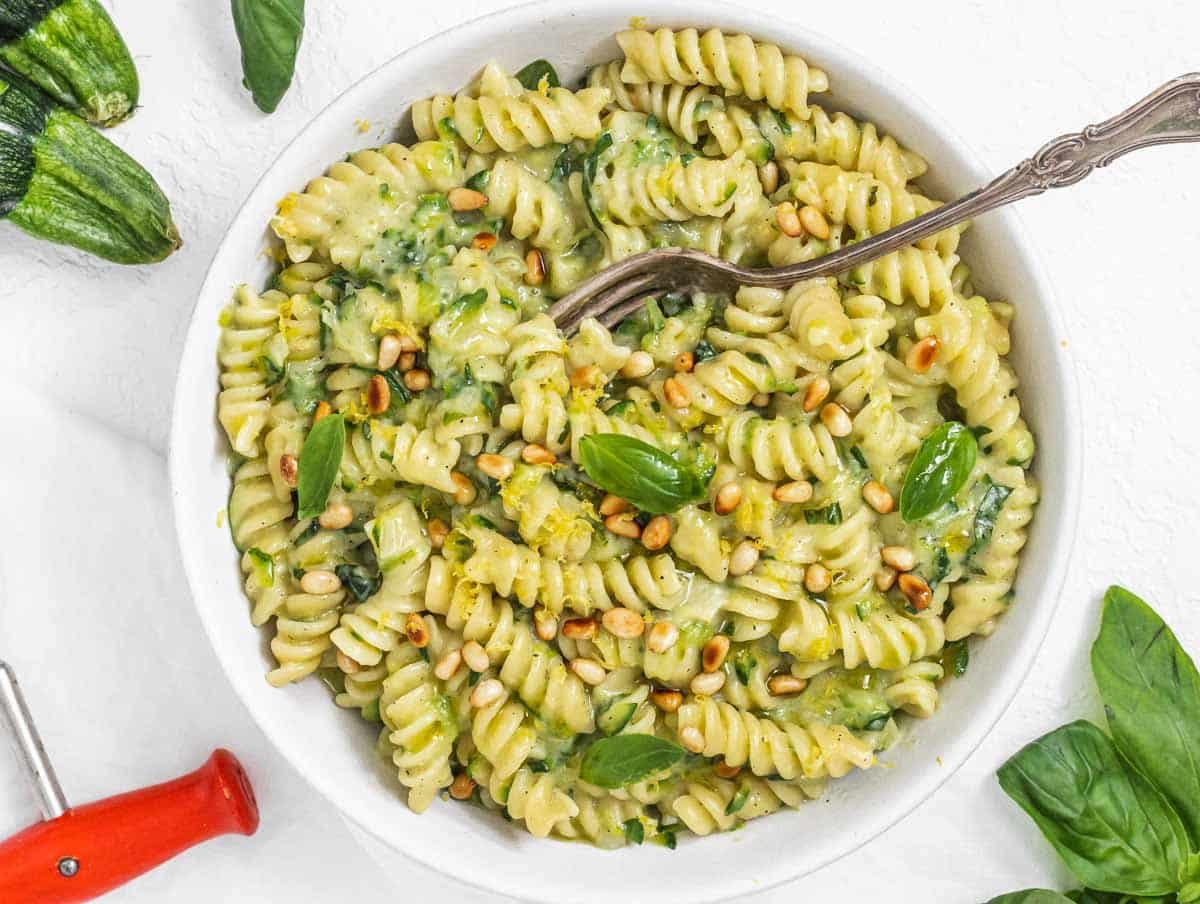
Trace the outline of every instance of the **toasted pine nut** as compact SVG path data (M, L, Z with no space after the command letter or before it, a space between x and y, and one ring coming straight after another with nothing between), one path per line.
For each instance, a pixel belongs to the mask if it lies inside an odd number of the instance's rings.
M570 661L569 667L584 683L594 686L603 682L607 675L603 665L594 659L586 658L577 658Z
M688 725L679 730L679 738L682 745L691 752L696 753L701 753L705 747L705 742L704 737L698 728Z
M897 580L899 588L914 609L920 611L927 609L932 600L932 592L927 582L917 575L910 573L904 573L899 576Z
M478 683L469 696L469 702L472 707L483 708L492 704L504 697L507 693L504 686L497 678L487 678Z
M361 669L361 665L352 659L339 649L336 654L336 662L340 670L347 675L353 675L358 673Z
M741 767L729 766L723 759L715 763L713 767L714 773L719 777L726 779L732 779L737 777L741 772Z
M477 786L475 781L465 772L456 776L449 788L449 793L452 799L461 801L469 799L474 792Z
M894 500L891 494L883 484L872 479L863 485L862 492L863 497L874 510L881 514L887 514L893 511L895 506Z
M601 623L608 632L621 639L631 639L641 636L645 630L645 622L643 617L637 612L624 607L615 607L604 612Z
M672 376L664 382L663 389L666 399L671 406L675 408L680 409L687 407L690 402L690 396L687 390L682 383Z
M830 381L825 376L817 376L809 385L805 393L802 407L807 414L816 410L826 399L831 389Z
M498 239L494 233L488 232L480 232L475 235L471 243L472 248L486 252L490 251L497 243Z
M628 512L608 516L604 521L605 527L614 534L636 540L641 534L641 528Z
M736 510L742 499L742 490L740 485L733 480L722 485L719 489L714 500L713 509L718 515L726 515Z
M717 671L723 664L728 654L730 647L730 639L721 633L709 639L704 645L701 658L703 671L709 673Z
M459 212L478 210L488 205L488 197L479 191L463 187L455 187L448 192L447 199L452 210Z
M830 236L830 227L821 211L813 205L806 205L799 210L798 219L805 230L819 240L827 240Z
M827 590L831 584L831 575L827 568L819 563L812 563L805 569L804 583L805 587L810 593L819 594Z
M679 636L678 626L669 621L661 621L654 624L650 629L647 635L646 644L647 649L654 653L663 653L670 649L676 642Z
M731 576L741 576L751 571L757 563L760 555L757 547L750 540L744 540L737 545L730 556L728 571Z
M512 475L515 466L512 460L500 455L489 453L484 453L476 456L475 463L479 470L487 476L499 481L507 480Z
M886 546L881 549L880 554L882 561L899 572L910 572L916 567L916 557L912 550L902 546Z
M430 634L427 625L420 614L413 612L407 615L405 621L405 632L410 642L419 649L425 648L429 644Z
M434 675L440 680L446 681L453 677L460 667L462 663L462 653L458 650L452 650L441 657L436 664L433 670Z
M570 382L573 387L583 389L590 388L603 383L603 373L597 365L589 364L574 369L570 375Z
M637 379L649 375L655 368L654 360L650 354L641 350L632 352L620 372L627 379Z
M383 375L376 374L370 378L367 390L367 398L368 410L373 414L381 414L387 410L390 404L390 389Z
M551 465L557 463L557 458L555 454L551 452L542 445L532 443L525 446L521 452L521 457L524 462L533 465Z
M411 335L405 334L399 334L398 339L402 353L415 352L419 350L419 344Z
M288 453L281 456L278 463L279 472L284 483L290 487L296 487L298 479L298 460L295 455Z
M775 488L772 495L775 500L782 503L794 504L808 502L813 497L813 486L807 481L802 480L781 484Z
M322 528L329 530L340 530L350 525L353 520L353 511L349 505L341 502L330 502L318 518L318 522Z
M464 644L461 652L463 660L471 671L478 673L486 672L490 664L490 658L483 646L478 641L472 640Z
M875 576L875 584L878 590L882 592L886 592L894 586L897 578L897 572L893 568L885 566L878 571Z
M403 379L406 388L413 392L421 392L429 388L431 381L430 375L427 370L416 368L405 371Z
M631 507L627 501L620 497L613 494L606 494L600 503L598 511L601 516L606 517L628 511Z
M849 435L853 428L852 421L846 409L836 403L827 403L821 410L820 417L821 421L832 436L840 438Z
M710 696L721 690L725 683L726 677L723 671L703 672L692 679L689 686L692 694Z
M530 285L537 286L543 282L546 274L545 262L541 252L537 249L531 249L526 255L525 259L526 267L525 281Z
M451 473L451 481L455 484L455 489L452 496L456 504L461 505L470 505L477 497L477 490L473 482L463 473L456 471Z
M377 370L385 371L394 367L403 351L398 336L392 332L380 338L377 359Z
M302 591L307 594L317 595L330 594L335 592L341 588L341 581L333 571L325 570L312 570L304 573L300 580L300 586Z
M399 357L395 367L402 372L407 372L411 370L415 367L416 359L416 352L403 352Z
M681 352L675 358L673 362L673 367L676 372L690 372L694 370L695 364L694 354L691 352Z
M751 399L751 406L760 408L765 407L770 403L770 394L763 392L756 392Z
M794 204L788 200L778 205L776 212L776 219L781 232L790 237L798 237L803 234L804 229Z
M649 550L656 551L665 547L670 540L671 532L671 521L666 515L659 515L651 519L646 525L642 532L641 540L644 547Z
M772 160L758 167L758 173L763 190L765 194L769 195L775 192L779 184L779 169L777 164Z
M671 689L656 689L650 692L650 699L657 707L665 712L672 713L678 710L683 701L683 696L681 692Z
M561 626L561 633L566 638L574 640L589 640L595 637L597 632L597 623L594 618L586 617L566 619Z
M933 336L929 336L915 343L908 351L905 357L905 362L909 369L916 373L922 374L927 372L935 361L940 345L939 340Z
M772 695L781 696L797 694L803 691L807 685L807 680L788 674L778 674L770 677L767 682L768 689Z
M439 518L433 518L428 521L427 528L428 534L431 545L434 549L441 549L450 531L449 527L446 522Z
M546 642L550 642L557 636L558 630L558 619L544 610L540 609L534 613L534 630L538 638Z
M318 402L314 410L313 417L313 423L314 425L333 412L330 404L323 400Z

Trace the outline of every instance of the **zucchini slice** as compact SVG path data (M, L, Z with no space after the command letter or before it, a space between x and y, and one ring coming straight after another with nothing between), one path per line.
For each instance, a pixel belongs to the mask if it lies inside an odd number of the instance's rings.
M105 127L114 125L131 115L137 104L139 92L138 74L126 44L108 14L96 0L0 0L0 62L38 86L59 103L91 122Z

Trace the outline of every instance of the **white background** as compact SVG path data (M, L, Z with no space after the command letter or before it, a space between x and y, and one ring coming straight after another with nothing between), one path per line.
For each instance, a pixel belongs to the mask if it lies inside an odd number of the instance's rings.
M227 838L202 846L112 896L123 902L429 900L498 901L393 858L383 868L359 846L335 811L274 755L229 689L200 631L181 578L170 520L163 456L176 362L193 299L225 226L266 165L304 123L353 81L426 36L506 4L499 2L360 0L310 1L309 23L294 88L272 118L257 113L242 90L234 33L223 0L110 0L141 70L143 109L112 136L154 172L171 198L186 246L155 268L119 269L32 240L0 223L0 384L5 387L0 439L0 654L17 667L69 796L78 803L165 779L198 766L215 745L232 747L248 766L259 794L264 824L255 839ZM1023 203L1025 225L1041 249L1065 314L1084 401L1086 488L1073 566L1050 638L1012 709L969 763L925 805L871 845L811 877L753 899L764 903L825 898L975 903L1004 891L1037 884L1069 888L1069 879L1032 827L995 786L993 770L1024 742L1072 717L1099 715L1085 660L1104 586L1119 580L1153 601L1192 650L1200 650L1200 559L1197 534L1200 308L1195 275L1200 246L1200 146L1138 153L1077 188ZM830 3L759 2L872 58L935 107L998 173L1056 134L1105 117L1172 76L1200 68L1195 39L1200 11L1188 2ZM0 756L0 837L33 820L37 806L9 759Z

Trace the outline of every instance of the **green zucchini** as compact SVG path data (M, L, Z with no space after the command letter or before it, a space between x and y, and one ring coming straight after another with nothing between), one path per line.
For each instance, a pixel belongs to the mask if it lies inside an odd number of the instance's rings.
M121 264L145 264L164 259L181 245L168 200L150 174L140 165L72 112L58 107L35 87L13 76L0 73L0 215L31 235L84 250Z
M139 84L136 68L126 45L108 14L96 0L0 0L0 62L38 86L59 103L91 122L106 127L120 122L132 114L138 102Z

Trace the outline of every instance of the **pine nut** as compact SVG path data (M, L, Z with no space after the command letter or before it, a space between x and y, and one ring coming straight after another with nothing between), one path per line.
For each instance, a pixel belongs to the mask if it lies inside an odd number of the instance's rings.
M613 494L606 494L601 501L598 511L601 516L606 517L628 511L631 507L627 501L620 497Z
M804 679L787 674L778 674L770 677L767 682L768 689L772 695L779 696L792 695L800 693L806 688L808 682Z
M318 518L318 522L322 528L329 530L340 530L350 525L353 520L353 511L349 505L341 502L330 502Z
M881 549L880 554L882 561L899 572L910 572L916 567L916 556L909 548L901 546L886 546Z
M772 495L775 500L782 503L793 504L808 502L813 497L813 487L809 482L801 480L782 484L776 487Z
M469 702L472 707L483 708L497 702L506 695L505 687L498 679L488 678L479 682L470 694Z
M751 405L754 407L762 408L767 406L770 402L770 394L763 392L756 392L751 398Z
M642 532L641 538L643 546L650 551L656 551L665 547L671 538L671 523L669 518L662 514L651 519L646 525Z
M824 401L831 390L830 380L823 376L817 376L809 385L805 393L802 406L805 413L813 413Z
M447 199L452 210L459 212L471 211L481 209L488 204L488 197L479 191L463 187L455 187L448 192Z
M314 595L321 595L334 593L341 588L341 581L333 571L323 570L312 570L304 573L300 580L300 587L304 593Z
M730 639L721 633L709 639L703 647L701 659L703 671L707 673L716 672L723 664L728 654L730 647Z
M475 460L477 468L487 476L499 481L507 480L513 473L515 466L512 460L500 455L489 453L485 453L477 456Z
M732 779L737 777L741 772L741 767L729 766L723 759L716 762L713 766L713 771L718 777L726 779Z
M758 173L763 190L765 194L769 195L775 192L779 184L779 169L777 164L773 161L769 161L758 168Z
M908 600L913 609L922 611L928 608L932 600L932 592L927 582L916 574L905 573L898 576L897 583L900 590Z
M405 621L405 632L410 642L420 650L429 645L430 635L426 622L419 613L414 612L407 615Z
M683 700L683 696L681 692L670 689L656 689L651 692L650 697L651 701L660 709L665 712L670 713L676 712L682 704Z
M463 660L471 671L478 673L484 673L490 666L490 658L483 646L478 641L472 640L463 645L461 653Z
M624 607L615 607L603 613L602 622L605 629L614 636L623 639L631 639L641 636L645 630L645 620L639 613Z
M407 370L404 374L403 381L407 389L413 392L421 392L429 388L431 384L431 380L429 372L423 369L414 368Z
M462 656L460 650L452 650L441 657L436 664L433 670L434 674L439 680L446 681L453 677L456 674L462 663Z
M928 372L935 360L940 346L939 340L933 336L929 336L916 343L910 348L905 357L906 366L915 373L922 374Z
M570 376L570 382L573 387L579 389L585 389L604 384L603 373L597 365L591 364L579 367L573 370Z
M547 642L553 641L557 635L558 631L558 619L543 609L538 609L534 615L534 627L535 633L540 640Z
M604 523L607 530L619 536L635 539L639 538L641 534L641 529L630 513L626 512L612 515L605 518Z
M781 232L790 237L798 237L803 234L804 229L794 204L788 200L778 205L776 212L776 219Z
M488 232L480 232L473 237L471 244L472 248L486 252L489 252L497 244L498 238L494 233Z
M675 357L673 363L674 371L687 373L693 371L695 366L695 360L693 352L682 352Z
M647 635L646 644L647 649L654 653L663 653L670 649L676 642L679 636L678 626L669 621L662 621L654 624L650 629Z
M416 352L403 352L399 357L395 367L402 372L407 372L413 369L416 363Z
M813 205L806 205L799 210L798 218L804 229L816 238L823 241L830 237L830 227L821 211Z
M584 617L565 620L561 626L561 632L564 637L573 640L589 640L595 638L597 631L597 623L594 618Z
M846 409L836 403L827 403L821 410L820 417L821 421L832 436L840 438L849 435L853 428L852 421Z
M474 484L465 474L456 471L451 473L451 480L455 486L452 497L457 505L469 505L474 502L477 497L477 490Z
M691 691L694 695L710 696L720 691L726 680L726 674L722 671L703 672L692 679L689 686Z
M541 252L537 249L531 249L527 254L525 258L526 268L525 280L529 285L536 286L540 285L544 280L546 273L545 262Z
M757 547L750 540L744 540L737 545L731 554L727 573L734 577L746 574L754 568L758 561L760 553Z
M456 776L449 788L449 794L452 799L463 801L469 799L474 792L477 786L475 781L465 772Z
M682 745L689 751L693 753L701 753L705 747L705 740L700 730L693 726L686 726L679 730L679 739Z
M390 403L390 389L384 377L378 374L370 378L367 390L367 400L368 410L373 414L381 414L388 410Z
M604 681L607 675L603 666L594 659L586 658L575 658L569 664L570 669L585 683L593 686L598 685Z
M400 344L401 353L415 352L419 350L419 346L416 340L411 336L407 334L401 334L397 336Z
M887 567L883 567L876 573L874 581L877 588L880 592L888 592L894 585L897 578L897 573L893 568Z
M557 458L555 454L551 452L543 446L538 444L528 444L521 450L521 457L524 462L533 465L552 465L557 462Z
M330 404L323 400L318 402L314 410L313 417L313 423L314 425L333 412Z
M429 520L427 527L428 534L431 545L434 549L441 549L450 531L449 526L442 520L438 518L434 518Z
M394 334L387 334L380 339L377 358L377 370L385 371L394 367L403 351L398 337Z
M894 500L891 494L883 484L872 479L863 485L862 494L867 503L877 512L881 514L887 514L893 511L895 506Z
M619 372L628 379L637 379L649 375L655 368L654 360L650 354L644 351L639 350L633 352Z
M721 486L716 495L713 506L714 511L719 515L726 515L734 511L742 500L742 489L737 482L731 481Z
M680 409L687 407L690 402L690 396L687 390L682 383L672 376L664 382L663 389L666 399L671 406L675 408Z
M279 472L282 479L287 486L292 487L296 487L298 480L298 460L296 456L289 453L281 456L278 463Z
M804 583L806 590L814 594L821 594L831 586L831 575L827 568L819 563L812 563L805 569Z
M361 670L361 666L339 649L336 654L336 662L340 670L347 675L352 675L356 674Z

